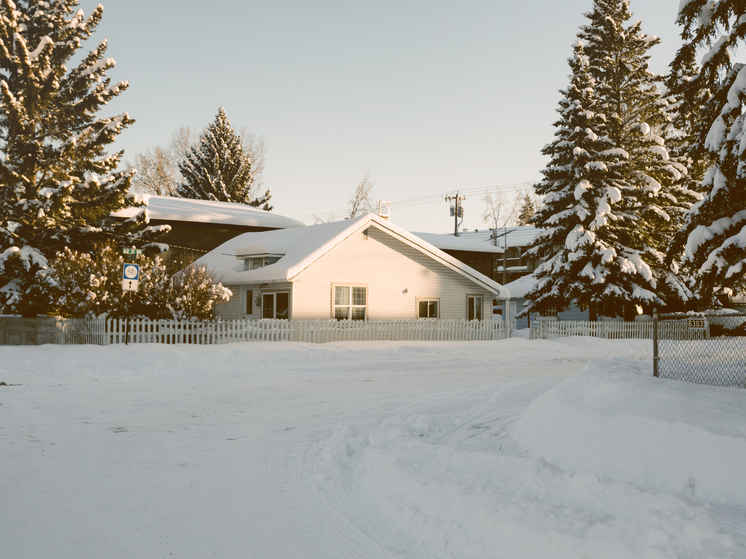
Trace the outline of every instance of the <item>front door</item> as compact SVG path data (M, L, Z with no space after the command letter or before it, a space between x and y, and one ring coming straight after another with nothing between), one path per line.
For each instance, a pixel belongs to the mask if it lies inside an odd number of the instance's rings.
M269 319L289 319L289 292L278 292L276 293L262 293L262 318Z

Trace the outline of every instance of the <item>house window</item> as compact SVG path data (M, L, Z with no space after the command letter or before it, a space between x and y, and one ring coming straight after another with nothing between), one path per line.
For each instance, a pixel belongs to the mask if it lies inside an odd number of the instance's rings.
M262 318L269 319L289 319L289 292L279 292L277 293L262 293Z
M482 296L467 296L467 320L482 320L482 300L483 300Z
M245 258L244 263L244 270L253 270L257 269L276 263L282 257L275 255L273 256L261 256L251 257Z
M552 309L547 309L541 313L541 316L546 317L556 317L558 316L558 312L556 308L550 308Z
M334 318L338 320L365 320L367 316L367 287L363 286L333 285L334 299Z
M439 318L439 300L435 299L430 300L426 299L418 299L418 318L422 319L427 318Z

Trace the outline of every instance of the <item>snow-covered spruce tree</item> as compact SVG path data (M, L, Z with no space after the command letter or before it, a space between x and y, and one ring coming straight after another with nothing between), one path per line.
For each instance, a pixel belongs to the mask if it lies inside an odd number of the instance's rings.
M527 225L536 212L535 206L530 194L527 192L522 196L517 221L520 226Z
M124 222L113 219L110 213L138 203L127 195L132 171L115 171L123 153L106 154L106 147L113 143L122 129L133 122L126 113L113 117L97 118L98 110L127 88L127 82L112 84L106 72L116 64L112 58L105 58L107 43L103 41L78 62L73 62L83 42L90 36L102 18L103 8L99 5L87 19L77 7L79 0L16 1L0 0L0 272L2 283L12 280L13 289L4 291L16 302L21 302L35 272L46 265L47 259L67 246L83 252L91 252L95 244L103 242L127 246L148 247L159 231L147 227L147 215L143 212Z
M538 281L534 289L527 294L529 304L525 313L541 313L549 309L564 310L574 301L581 309L589 308L592 320L598 313L615 316L621 302L646 303L658 301L652 290L653 273L637 252L620 245L620 237L635 220L626 212L617 213L616 208L621 203L627 154L610 139L608 122L595 95L595 81L590 74L589 60L584 51L583 41L579 40L574 44L574 55L569 61L572 72L570 85L564 91L559 106L560 119L556 122L555 140L541 151L552 159L543 171L545 179L535 187L536 192L544 197L542 206L530 222L542 230L530 249L532 255L544 261L535 271Z
M665 131L666 147L672 159L684 165L688 171L684 181L686 188L697 193L696 200L701 200L702 183L706 170L712 165L711 157L698 139L706 135L706 130L703 129L708 102L712 96L708 87L699 79L700 69L693 49L681 51L676 62L671 64L665 83L669 104L670 122Z
M681 306L692 294L679 277L676 262L666 262L666 251L696 196L686 185L687 170L681 163L670 158L665 146L664 136L670 120L667 101L661 94L662 77L650 72L648 51L660 41L643 33L640 21L628 24L631 17L628 0L594 0L592 11L584 15L590 22L582 27L578 36L586 45L590 73L595 81L595 93L599 103L599 111L606 116L609 138L625 157L624 166L617 166L621 199L615 207L616 222L625 224L615 232L613 245L618 253L632 259L640 258L654 275L648 286L655 297L647 299L648 306ZM627 293L619 296L617 313L630 317L633 313L632 303L643 298Z
M245 151L241 138L233 129L225 114L225 110L221 107L215 119L200 136L199 143L188 150L183 161L178 164L183 180L176 189L181 197L196 199L242 203L269 211L273 208L268 203L271 196L269 188L263 195L255 197L254 177L252 173L251 154Z
M707 152L712 163L701 182L704 198L692 207L677 238L678 243L685 245L685 263L695 276L697 294L703 307L712 306L718 297L734 290L743 291L746 287L746 152L746 115L743 110L746 100L746 64L732 62L731 55L746 39L746 2L734 0L689 0L681 2L678 22L682 29L683 44L672 64L674 70L683 67L695 54L698 49L707 49L702 59L700 74L690 81L691 91L711 90L712 96L702 111L696 148Z

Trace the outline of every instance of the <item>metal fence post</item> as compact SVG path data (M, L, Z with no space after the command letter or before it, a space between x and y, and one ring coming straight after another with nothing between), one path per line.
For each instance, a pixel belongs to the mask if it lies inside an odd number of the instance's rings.
M658 351L658 314L656 309L653 313L653 367L654 377L658 378L658 358L659 360Z

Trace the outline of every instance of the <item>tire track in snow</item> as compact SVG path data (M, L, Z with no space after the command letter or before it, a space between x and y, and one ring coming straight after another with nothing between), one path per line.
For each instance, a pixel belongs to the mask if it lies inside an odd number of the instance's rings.
M297 460L292 470L295 490L314 517L328 519L319 527L338 540L350 546L350 551L340 556L346 559L432 559L432 554L426 554L415 548L416 542L407 542L388 517L378 511L378 507L358 491L349 492L349 488L337 487L340 491L333 502L324 498L323 494L314 490L314 484L303 470L303 463ZM385 548L379 542L386 542Z

